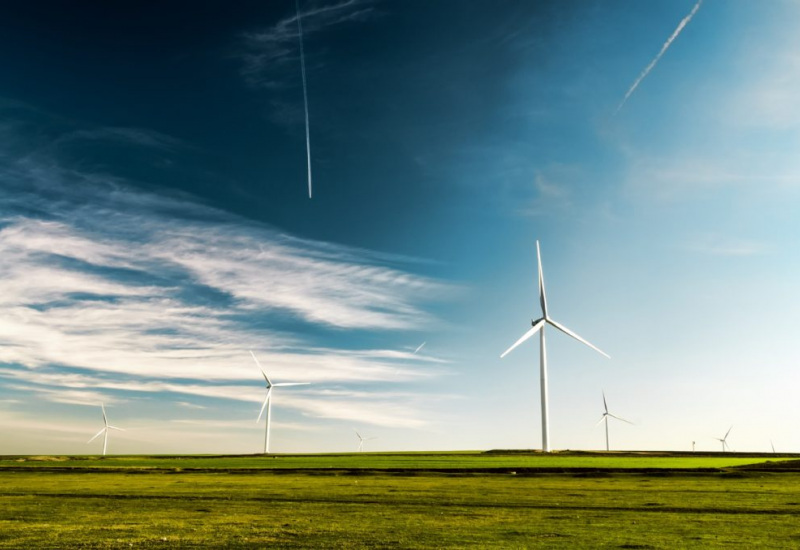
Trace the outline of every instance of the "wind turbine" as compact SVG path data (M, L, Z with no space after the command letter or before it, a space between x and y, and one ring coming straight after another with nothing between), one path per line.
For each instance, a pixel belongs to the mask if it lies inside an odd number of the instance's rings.
M605 421L606 448L606 451L609 451L609 442L608 425L608 421L609 417L631 424L634 424L627 420L617 416L609 412L605 396L603 391L603 400L605 412L603 414L600 420L597 425Z
M549 324L555 328L588 346L606 357L610 358L607 354L553 319L548 314L539 243L538 239L536 243L538 266L538 282L540 303L542 312L542 317L532 323L532 328L499 357L503 358L518 346L539 332L540 336L540 384L542 419L542 452L550 452L549 433L547 376L547 365L545 335L545 325Z
M357 447L357 452L362 452L363 450L364 443L367 441L377 439L377 437L364 437L357 431L355 431L356 434L359 440L358 449Z
M729 447L727 443L727 438L732 428L732 426L731 426L723 438L713 438L721 442L722 446L722 452L724 452L729 449Z
M108 433L110 429L121 431L125 431L124 429L109 425L108 422L106 413L103 402L101 405L104 424L104 428L102 429L86 443L90 443L102 434L104 435L103 444L103 451L102 455L105 456L107 451Z
M267 391L267 393L258 417L256 421L258 424L266 408L266 419L264 449L265 454L269 453L270 424L271 414L272 392L274 387L285 386L292 386L307 385L310 383L272 383L261 366L258 360L251 350L250 353L264 377Z

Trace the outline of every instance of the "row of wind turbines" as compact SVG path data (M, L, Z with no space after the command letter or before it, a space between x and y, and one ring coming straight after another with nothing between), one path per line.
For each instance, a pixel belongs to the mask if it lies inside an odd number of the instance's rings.
M607 358L610 356L574 332L555 320L549 315L547 303L539 240L536 244L538 271L538 285L541 317L531 322L532 327L499 357L503 358L520 345L538 333L540 342L540 380L542 435L542 452L551 452L550 440L547 373L547 360L545 327L549 325L591 348ZM256 422L260 422L266 411L264 442L264 453L269 454L270 439L271 411L274 389L278 387L284 387L308 385L308 382L289 382L273 383L268 376L254 353L250 351L252 357L260 371L265 381L266 394ZM634 423L609 412L606 397L602 391L604 411L597 425L605 422L606 451L610 450L608 423L611 418L630 424ZM104 405L102 405L104 427L89 442L93 441L101 435L104 435L103 454L106 455L109 430L125 431L120 428L109 425ZM357 431L355 432L359 440L358 451L362 451L365 442L376 438L364 437ZM727 438L733 426L722 438L714 438L721 442L723 452L728 451ZM424 341L414 352L415 354L425 345Z
M271 418L271 412L274 388L278 387L301 386L310 384L307 382L286 382L276 383L272 382L261 365L255 354L250 349L250 354L258 367L264 379L267 392L258 416L255 423L259 423L266 412L264 442L264 453L269 454ZM110 425L107 416L104 405L105 404L101 404L104 426L100 431L86 443L90 443L101 435L104 435L103 444L103 457L107 452L109 430L113 430L124 431L124 429ZM366 441L377 439L374 437L364 437L357 430L356 432L359 442L357 450L361 452ZM417 348L416 353L424 344L424 343Z

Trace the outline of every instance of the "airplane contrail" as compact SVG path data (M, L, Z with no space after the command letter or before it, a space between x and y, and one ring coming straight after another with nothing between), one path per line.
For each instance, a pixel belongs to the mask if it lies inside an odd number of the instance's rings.
M296 0L296 4L298 31L300 47L301 67L304 102L306 139L307 157L308 188L309 198L312 198L312 175L311 168L310 145L309 116L307 89L306 72L304 56L303 33L299 4L299 0Z
M426 342L424 342L418 346L413 353L414 354L416 354L425 346Z
M682 19L672 34L663 45L660 51L657 55L642 72L627 92L617 109L615 114L619 112L632 94L637 88L642 81L656 65L672 43L691 20L701 6L703 0L698 0L688 15Z

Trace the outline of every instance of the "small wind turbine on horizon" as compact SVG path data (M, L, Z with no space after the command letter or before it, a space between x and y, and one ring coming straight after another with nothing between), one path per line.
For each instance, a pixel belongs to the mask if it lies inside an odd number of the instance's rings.
M367 441L377 439L377 437L365 437L360 434L356 429L355 432L359 440L358 449L357 447L357 452L361 452L363 451L364 443Z
M518 346L539 332L540 336L540 381L542 424L542 452L550 452L548 408L547 365L545 334L545 325L549 324L555 328L598 352L608 358L611 358L601 350L551 318L548 313L539 242L537 239L536 244L538 267L538 281L540 304L542 312L542 317L532 322L532 328L499 357L503 358Z
M725 451L729 449L729 447L727 443L727 439L729 434L732 429L732 425L723 438L713 438L721 442L722 446L722 452L727 452Z
M609 444L609 440L608 421L609 417L631 424L633 423L625 419L615 415L609 412L605 396L603 391L603 400L605 412L603 414L600 420L597 424L598 425L603 422L605 422L606 450L606 451L610 451Z
M308 385L309 383L292 382L286 383L272 383L252 351L250 353L262 374L265 380L267 392L266 396L257 419L256 423L260 422L260 420L266 408L266 423L265 428L264 451L265 455L269 453L270 428L272 396L273 387L282 387L291 386Z
M112 426L108 424L107 415L103 403L101 403L102 415L103 415L104 427L87 442L87 444L90 443L102 434L104 435L103 444L103 451L102 455L105 456L107 451L108 435L108 431L111 429L121 431L126 431L123 429L118 427Z

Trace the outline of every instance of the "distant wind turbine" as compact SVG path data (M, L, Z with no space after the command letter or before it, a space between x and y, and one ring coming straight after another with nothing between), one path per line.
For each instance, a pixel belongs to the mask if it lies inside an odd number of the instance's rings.
M606 452L610 450L609 446L609 442L608 421L609 417L631 424L634 424L627 420L613 414L608 411L607 402L603 391L603 400L605 412L603 414L600 420L597 425L605 421L606 448Z
M425 346L426 342L424 342L418 346L414 351L413 354L416 354Z
M539 243L538 239L536 243L538 266L538 281L540 302L542 313L542 317L532 323L532 328L499 357L503 357L539 331L540 337L540 380L542 423L542 452L550 452L549 433L548 406L547 367L545 335L545 325L549 324L564 333L588 346L606 357L610 358L607 354L559 323L552 319L548 314Z
M776 453L774 445L771 439L770 442L772 450L773 455L774 454Z
M274 387L307 385L310 383L301 383L297 382L285 383L272 383L261 366L260 363L252 351L250 353L261 372L265 380L267 392L263 404L256 422L259 422L266 408L266 423L265 428L264 451L265 455L269 453L270 425L271 416L272 392Z
M359 440L358 449L357 447L357 452L361 452L363 451L364 443L367 441L377 439L377 437L365 437L361 435L358 431L355 431L356 434Z
M104 428L102 429L86 443L90 443L102 434L104 435L103 444L103 451L102 455L105 456L107 451L108 435L108 431L111 429L121 431L125 431L124 429L117 427L109 425L108 422L106 413L103 402L101 405L104 424Z
M729 434L732 429L732 425L723 438L713 438L721 442L722 446L722 452L724 452L729 449L729 447L727 443L727 439Z

